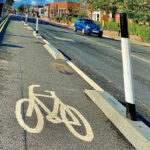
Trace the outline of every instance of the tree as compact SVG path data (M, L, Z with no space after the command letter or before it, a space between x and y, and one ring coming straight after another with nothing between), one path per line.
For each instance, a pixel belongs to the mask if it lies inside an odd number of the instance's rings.
M138 23L139 22L141 21L145 23L146 22L149 20L150 20L150 2L147 1L149 0L87 0L87 1L91 7L95 10L99 10L100 9L101 11L112 12L113 14L117 12L115 11L121 12L125 12L127 13L129 18L133 20L133 21Z
M117 10L117 3L122 0L87 0L88 4L90 4L90 7L94 8L96 10L100 9L100 10L108 12L116 10L115 11Z
M86 11L81 9L77 9L77 11L76 9L74 13L73 13L75 17L79 17L79 18L83 17L86 18L87 16Z
M24 12L24 7L25 9L24 5L21 5L17 8L19 12Z
M91 19L92 19L92 15L94 10L96 9L95 5L95 1L93 0L87 0L88 5L89 4L88 8L90 11L91 15Z
M128 10L127 12L130 18L134 20L133 21L138 23L140 21L144 22L144 23L148 21L150 18L150 3L146 0L135 0L137 1L130 0L130 3L128 5Z
M89 7L92 13L93 10L99 10L107 12L112 12L112 14L115 14L118 8L118 2L122 1L120 0L87 0L87 1L89 5Z
M149 2L146 0L124 0L123 2L119 3L119 8L118 6L119 11L122 11L127 13L129 18L133 20L133 21L137 23L139 22L143 22L143 23L147 22L150 18L150 2Z

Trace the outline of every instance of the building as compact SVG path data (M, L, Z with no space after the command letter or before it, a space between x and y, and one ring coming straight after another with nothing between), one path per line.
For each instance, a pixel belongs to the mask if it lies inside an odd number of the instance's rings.
M91 10L88 3L85 1L83 2L81 2L80 5L80 9L87 11L86 12L87 17L95 21L100 21L104 20L105 22L115 20L113 21L119 22L120 21L119 18L119 14L118 13L114 14L113 15L110 11L110 13L105 13L107 12L99 10L97 11Z
M86 0L83 1L79 3L64 1L66 2L59 2L59 0L56 1L58 2L54 3L48 4L44 6L44 16L50 18L48 19L53 19L55 15L56 16L63 17L65 15L71 14L72 11L77 10L84 10L86 13L87 18L89 18L95 21L102 21L104 20L106 22L111 21L120 22L120 20L119 13L116 12L115 14L111 13L112 12L107 13L104 11L99 10L97 11L91 10L89 6L90 6L86 1ZM41 7L41 11L40 16L43 16L42 11L43 13L43 9ZM150 20L149 23L150 25ZM150 0L147 0L149 1L150 1Z
M45 15L51 19L55 18L54 17L54 16L58 16L61 17L65 15L70 14L72 11L80 8L80 4L79 3L64 1L66 2L59 2L59 0L56 1L58 2L54 3L48 4L44 7L45 9Z
M44 10L43 6L37 5L39 6L31 6L29 11L31 12L31 16L35 17L37 14L37 12L39 16L43 16L44 14Z
M50 4L46 4L44 7L44 17L49 17Z

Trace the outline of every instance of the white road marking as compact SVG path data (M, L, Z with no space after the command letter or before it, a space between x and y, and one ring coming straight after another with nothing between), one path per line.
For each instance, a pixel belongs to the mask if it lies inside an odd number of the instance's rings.
M142 58L134 55L132 53L131 56L138 59L150 64L150 61Z
M1 63L8 64L8 61L4 60L0 60Z
M133 54L130 55L135 58L143 61L147 63L150 63L150 61L137 56ZM122 53L122 51L113 47L110 46L111 49L116 51L120 53ZM107 47L109 47L108 45Z
M118 52L121 53L121 50L118 49L111 46L110 46L103 43L96 43L102 46L104 46L108 48L111 48L112 50L114 50ZM143 61L147 63L150 63L150 61L135 55L137 55L131 54L131 56L135 58ZM83 39L87 39L87 37L85 36L82 37ZM93 39L90 39L91 40L95 42ZM81 39L81 36L80 35L77 35L77 36L80 36ZM106 37L106 36L105 36ZM89 40L89 39L88 39Z
M43 41L47 44L49 45L50 43L46 40L43 38Z
M54 38L60 40L65 41L76 42L74 40L66 38L58 37L54 36Z
M70 61L68 60L67 59L66 57L66 59L67 61L66 61L68 65L76 71L88 84L96 90L99 91L104 91L104 89L102 88L89 77L82 71Z
M15 112L17 120L21 127L25 130L31 133L39 133L42 131L44 124L44 120L42 112L40 110L41 107L47 114L46 119L51 122L55 124L64 123L68 129L73 135L81 140L85 141L90 142L93 140L94 136L92 129L89 123L88 122L79 111L72 107L68 105L65 105L56 95L54 91L44 91L50 95L35 94L32 90L36 87L41 87L38 85L32 85L30 86L29 87L29 99L20 99L18 102L17 100ZM37 116L37 123L36 127L32 128L29 127L25 122L23 117L22 116L22 111L21 113L22 107L22 105L24 102L28 102L29 104L27 109L26 116L31 117L34 109ZM38 97L43 97L47 98L54 99L54 103L53 110L51 111L40 101ZM82 123L83 127L84 126L86 133L85 135L81 135L74 127L74 126L78 126L80 127L81 125L78 119L79 118ZM71 120L67 118L68 114L70 116L72 120L70 121ZM59 112L60 110L60 115L61 117L58 116ZM40 104L40 109L39 107Z

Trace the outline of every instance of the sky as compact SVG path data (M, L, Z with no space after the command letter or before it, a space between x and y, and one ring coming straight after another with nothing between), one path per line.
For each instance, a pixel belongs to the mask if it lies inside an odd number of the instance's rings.
M0 3L3 3L7 0L0 0Z
M57 1L55 0L14 0L15 2L13 6L15 8L16 8L22 4L26 4L37 5L43 5L49 3L53 3ZM66 0L58 0L61 1L68 1Z

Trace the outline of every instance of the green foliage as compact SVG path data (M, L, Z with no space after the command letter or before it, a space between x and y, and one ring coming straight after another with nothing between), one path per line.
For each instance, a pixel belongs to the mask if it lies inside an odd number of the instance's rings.
M75 17L79 17L79 18L83 17L87 17L86 12L85 10L79 9L74 11L73 12L73 16Z
M130 23L128 24L129 32L131 35L138 35L138 29L140 25L139 24L131 23Z
M79 18L80 17L87 17L86 12L85 10L79 10L77 14Z
M148 41L150 42L150 26L148 25L141 25L133 23L128 23L129 33L132 35L136 35L142 38L143 40ZM105 22L104 25L104 30L117 31L119 31L120 30L119 23L115 22ZM102 27L102 22L98 21L95 21L95 23L101 25Z
M56 22L59 17L58 16L54 16L54 19Z
M120 29L119 23L115 22L104 22L104 30L117 31L121 30ZM101 26L102 26L102 22L98 21L95 21L95 23Z
M101 26L102 29L102 22L100 21L95 21L96 24Z
M61 22L64 23L68 22L67 21L67 17L65 16L63 17Z
M88 7L92 10L91 11L95 10L99 10L99 9L106 12L110 12L115 13L116 11L121 12L125 12L127 13L129 18L133 20L134 22L139 23L137 22L142 22L144 23L150 20L150 2L147 1L149 0L87 0L90 6Z
M138 34L143 40L148 41L150 42L150 26L144 25L143 25L139 27L138 30Z
M97 10L101 9L102 11L111 12L109 11L113 12L117 12L116 11L118 7L117 6L118 2L122 1L120 0L87 0L87 1L90 6L89 7L93 12L93 10Z
M78 19L75 17L74 16L71 20L72 23L76 23L74 22Z
M143 23L147 22L150 18L150 3L146 0L130 0L126 1L123 5L124 5L124 11L127 12L127 13L129 17L129 18L133 19L133 21L138 23L139 22L143 22Z
M119 23L113 22L105 22L104 25L104 29L108 30L119 31L120 29Z
M19 12L24 12L24 7L25 9L24 5L21 5L17 8Z

